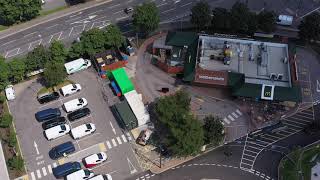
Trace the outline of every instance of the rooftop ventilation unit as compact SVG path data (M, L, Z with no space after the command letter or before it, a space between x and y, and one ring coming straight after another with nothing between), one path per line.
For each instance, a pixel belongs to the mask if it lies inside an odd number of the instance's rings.
M278 74L277 78L278 80L282 80L283 78L283 74Z
M270 76L271 81L272 80L276 80L277 79L277 75L275 73L271 73Z

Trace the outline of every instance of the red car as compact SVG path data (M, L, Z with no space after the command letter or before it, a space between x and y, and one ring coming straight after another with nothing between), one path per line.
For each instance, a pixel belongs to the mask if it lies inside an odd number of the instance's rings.
M90 168L102 163L103 162L107 160L107 156L106 153L103 152L99 152L101 153L93 154L89 156L84 159L84 164L86 168Z

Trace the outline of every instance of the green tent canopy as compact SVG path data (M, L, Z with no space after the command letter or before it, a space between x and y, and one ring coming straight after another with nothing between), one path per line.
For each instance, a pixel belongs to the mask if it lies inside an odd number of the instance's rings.
M128 93L129 92L135 89L133 84L127 75L124 69L122 68L118 68L118 69L111 71L111 79L114 79L117 84L119 87L122 94Z

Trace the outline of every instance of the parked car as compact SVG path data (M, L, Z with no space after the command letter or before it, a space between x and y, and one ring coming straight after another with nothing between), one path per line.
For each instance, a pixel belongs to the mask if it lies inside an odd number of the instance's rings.
M79 170L70 174L66 176L66 180L79 180L88 179L94 176L94 173L93 172L86 169L81 169L83 170Z
M78 162L69 162L64 164L63 164L56 167L52 169L52 172L53 174L57 179L62 178L70 174L79 170L81 170L81 164Z
M79 99L74 99L67 102L63 104L63 106L65 110L67 113L75 111L84 107L87 106L88 103L86 99L84 98L77 98Z
M153 132L153 131L149 129L145 129L144 131L143 129L137 139L137 143L144 146L146 145L148 140L150 139L151 135Z
M57 108L50 108L48 109L47 109L40 111L35 114L35 118L40 122L42 122L57 118L58 117L60 117L61 113L59 109Z
M96 128L94 124L92 123L86 123L74 128L71 130L71 134L74 139L78 139L82 137L86 136L95 132Z
M59 93L54 91L55 92L48 93L50 92L42 94L41 94L37 96L37 98L40 104L49 103L47 102L53 101L59 99L60 96Z
M60 91L63 96L67 96L75 93L80 91L82 89L80 85L81 84L68 84L70 85L63 86L60 90Z
M13 88L13 85L8 85L5 89L5 94L7 98L8 101L16 99L15 98L15 92Z
M80 58L78 59L64 64L67 74L72 74L79 71L89 68L91 65L91 61L87 59Z
M85 167L87 168L91 168L107 160L107 154L103 152L99 152L101 153L93 154L91 155L85 158L84 158L83 162Z
M49 157L54 160L55 160L61 157L67 156L67 155L72 153L75 152L75 147L71 141L67 141L69 142L66 142L57 146L53 147L49 152Z
M112 176L110 174L107 174L103 175L98 175L91 178L89 179L92 180L112 180Z
M70 126L67 124L62 124L64 125L59 125L45 130L44 132L45 136L48 140L52 140L62 136L65 135L70 132Z
M89 108L83 108L78 110L77 110L67 115L68 119L71 121L73 121L81 118L86 116L90 114L91 112Z
M57 118L47 121L42 124L42 128L45 130L55 126L62 125L62 124L66 124L67 122L66 123L66 118L64 117L57 117Z

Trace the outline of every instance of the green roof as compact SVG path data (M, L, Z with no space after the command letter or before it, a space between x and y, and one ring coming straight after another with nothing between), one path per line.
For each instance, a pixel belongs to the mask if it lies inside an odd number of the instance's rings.
M127 130L130 130L138 126L138 122L130 107L126 101L124 101L119 103L118 103L113 106L113 109L116 114L117 119L121 121L120 124L124 125Z
M124 69L123 68L119 68L115 70L114 69L111 73L112 75L111 77L115 80L119 87L122 94L124 94L133 90L134 90L134 86L133 84L127 75Z
M234 88L240 87L244 84L245 78L244 74L240 73L230 72L228 72L228 84L227 82L228 86L229 86L233 89Z
M185 81L189 81L189 82L194 80L195 72L196 57L197 53L197 46L198 44L196 40L188 47L187 55L186 53L186 58L184 64L184 76L183 80Z
M192 32L173 32L169 31L166 37L166 45L175 46L189 46L195 41L198 39L198 35L196 33Z

